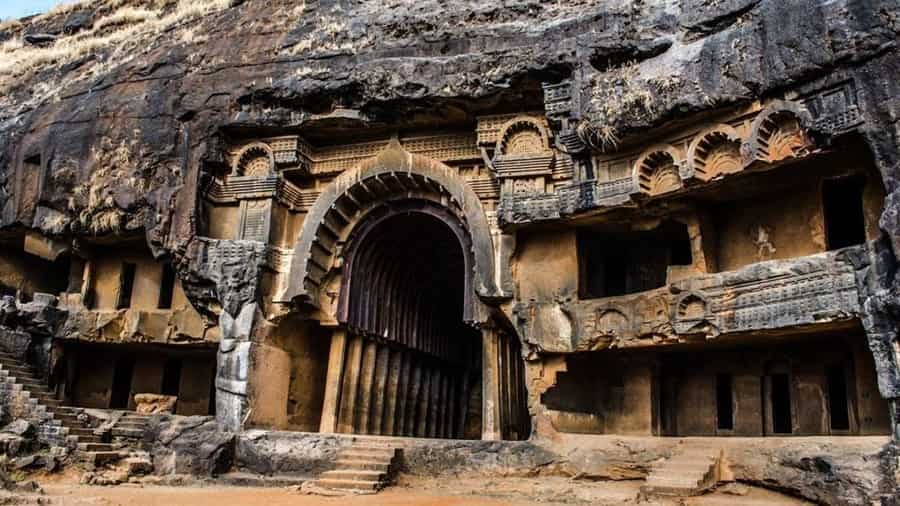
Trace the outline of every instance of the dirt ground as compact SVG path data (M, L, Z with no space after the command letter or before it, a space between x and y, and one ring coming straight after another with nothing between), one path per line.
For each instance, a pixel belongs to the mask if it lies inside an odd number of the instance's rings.
M213 485L191 486L170 486L127 484L109 487L84 486L71 479L54 479L41 482L44 494L25 497L0 497L0 504L42 504L124 506L167 506L176 505L209 506L262 505L269 506L411 506L415 505L462 506L589 505L637 504L641 481L575 481L564 478L444 478L436 479L402 478L398 484L375 495L332 497L307 495L294 488L262 488ZM670 500L645 501L640 504L711 506L733 505L772 506L796 506L808 504L770 491L738 485L722 487L714 493L681 502Z

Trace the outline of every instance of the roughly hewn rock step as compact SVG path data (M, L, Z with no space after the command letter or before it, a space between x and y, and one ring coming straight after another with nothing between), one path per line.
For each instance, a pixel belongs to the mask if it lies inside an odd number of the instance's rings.
M686 497L700 495L705 491L697 488L670 486L654 486L652 487L644 486L640 488L642 493L656 495L677 496Z
M316 481L318 485L325 488L355 490L379 490L379 481L363 481L353 480L331 479L320 479Z
M101 466L118 461L122 458L122 454L117 451L89 451L83 453L83 460L88 463L98 467Z
M352 448L347 450L340 452L339 457L343 459L368 460L384 461L388 462L394 458L395 454L389 451L383 451L359 450L355 448Z
M692 496L701 494L713 486L718 478L716 468L723 452L719 449L704 446L700 447L685 446L680 453L673 456L651 470L645 484L641 488L642 494L651 495Z
M323 472L321 480L337 480L360 481L368 482L372 481L377 482L381 482L386 476L386 472L370 470L351 470L342 469Z
M78 450L86 452L111 452L116 451L115 445L108 443L82 442L81 438L79 438Z
M390 462L377 461L371 460L362 460L340 459L335 462L337 468L351 470L361 470L378 471L386 473L390 467Z
M116 437L133 438L139 438L143 437L144 432L143 428L122 428L117 426L111 429L111 435Z

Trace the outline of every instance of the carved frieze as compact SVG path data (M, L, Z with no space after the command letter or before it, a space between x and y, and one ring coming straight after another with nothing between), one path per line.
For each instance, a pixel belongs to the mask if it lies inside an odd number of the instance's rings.
M864 120L859 108L855 83L850 79L806 95L800 100L813 118L811 128L816 131L833 135L849 131L862 124Z
M572 302L563 309L573 316L573 351L598 349L608 347L629 347L682 342L699 339L714 339L721 335L788 328L845 320L858 316L860 310L853 266L840 259L835 251L795 259L763 262L734 271L700 276L679 281L663 288L630 295ZM524 320L519 323L525 339L540 346L531 336L528 322ZM531 305L542 306L541 302L522 303L515 311L525 315Z
M571 180L561 175L553 188L560 206L556 213L546 208L552 198L536 199L531 193L509 191L501 197L501 221L505 223L523 223L553 219L602 207L620 206L642 197L660 198L670 194L691 191L704 183L731 176L751 167L755 169L772 169L785 159L806 157L818 150L808 132L812 129L838 132L857 126L856 98L851 83L842 83L793 101L773 100L766 104L757 104L723 121L711 124L703 124L658 140L656 144L610 154L597 154L588 166L592 168L593 178L578 180L578 174L573 170ZM566 134L566 128L553 121L564 109L565 88L544 87L547 112L559 140ZM564 149L555 156L557 166L574 162L569 153L578 152L576 142L573 150ZM560 141L556 147L565 148Z

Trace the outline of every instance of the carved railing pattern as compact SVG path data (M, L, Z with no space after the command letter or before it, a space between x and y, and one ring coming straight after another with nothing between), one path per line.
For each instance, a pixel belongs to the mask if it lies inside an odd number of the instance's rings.
M723 334L745 333L846 321L859 316L860 308L854 268L839 251L823 253L795 259L762 262L729 272L702 275L677 282L659 289L623 296L567 302L532 302L520 304L515 311L519 313L539 316L554 307L571 316L572 334L571 346L560 348L558 342L552 342L550 351L563 352L618 347L650 346L664 342L675 343L700 339L713 339ZM524 318L520 329L527 340L542 346L554 336L538 336L535 329L554 328L556 316L545 322L533 322L534 318ZM863 245L851 248L867 248Z

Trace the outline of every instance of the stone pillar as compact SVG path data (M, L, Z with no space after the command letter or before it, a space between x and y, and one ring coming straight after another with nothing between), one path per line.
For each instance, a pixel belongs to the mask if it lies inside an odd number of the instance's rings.
M420 394L422 377L420 364L411 357L410 358L412 372L409 384L409 393L407 405L405 412L404 432L401 434L407 436L416 436L417 424L418 402Z
M502 440L500 413L501 404L500 393L500 373L498 369L499 362L498 351L498 334L495 328L482 328L482 336L482 429L482 440Z
M376 357L375 376L374 381L370 423L369 422L370 433L378 435L384 435L384 418L386 397L390 394L386 391L390 364L390 358L391 350L385 345L379 345Z
M428 421L426 427L426 432L428 437L436 437L439 426L439 411L441 400L440 398L441 372L439 367L435 367L431 372L430 393L430 398L428 414Z
M335 433L338 428L338 417L341 401L341 392L343 385L344 362L347 348L347 334L345 329L339 328L333 331L327 370L325 393L319 431L323 433Z
M376 342L369 340L365 340L362 364L362 370L359 383L359 389L358 400L354 409L358 412L357 422L354 426L354 432L358 434L370 434L371 418L373 407L373 396L375 381L377 350L378 346Z
M419 399L417 410L417 419L415 433L415 437L427 437L427 432L428 410L430 402L431 390L430 391L432 374L429 368L423 367L421 370L421 383Z
M357 403L357 393L359 384L360 370L363 343L361 338L357 336L348 336L347 348L345 360L345 372L343 379L343 384L338 417L338 432L345 433L352 433L354 428L355 406Z
M222 335L217 356L216 391L216 420L227 429L236 432L241 431L246 420L249 406L248 397L248 383L251 365L250 358L253 345L249 339L255 316L256 304L248 304L242 307L237 318L233 318L228 312L223 310L220 316L219 323Z
M397 351L391 351L388 370L388 376L387 385L384 393L385 397L385 401L382 430L382 435L395 435L397 421L396 408L399 394L402 356L402 351Z

